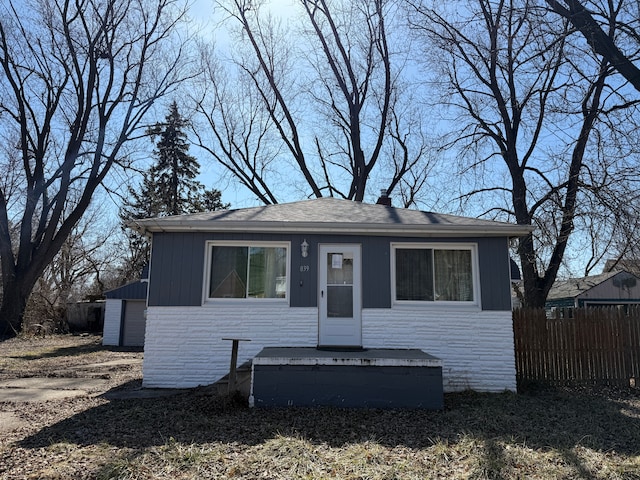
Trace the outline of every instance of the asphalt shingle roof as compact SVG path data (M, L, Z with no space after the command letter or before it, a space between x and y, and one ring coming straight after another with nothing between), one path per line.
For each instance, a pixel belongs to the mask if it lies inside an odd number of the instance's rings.
M631 275L626 272L616 271L612 272L607 272L602 274L585 277L575 278L571 278L564 280L559 280L555 282L548 294L548 299L574 298L598 285L623 272L626 275Z
M145 232L178 231L262 231L282 232L289 231L332 232L347 231L351 233L394 233L403 232L410 233L427 232L445 234L474 234L519 236L530 232L530 227L501 222L399 208L375 204L368 204L333 198L321 198L311 200L231 210L224 210L194 214L139 220L132 222L133 227Z

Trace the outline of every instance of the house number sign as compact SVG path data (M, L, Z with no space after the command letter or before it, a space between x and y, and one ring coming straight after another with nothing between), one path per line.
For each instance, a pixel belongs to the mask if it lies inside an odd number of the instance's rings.
M310 271L310 266L308 265L301 265L300 268L300 272L306 272Z

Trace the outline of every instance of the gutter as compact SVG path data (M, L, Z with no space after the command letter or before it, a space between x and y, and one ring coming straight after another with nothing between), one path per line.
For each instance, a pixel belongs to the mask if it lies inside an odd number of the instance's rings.
M521 225L496 223L495 225L441 225L437 224L427 225L391 225L381 226L376 224L358 223L341 223L285 222L255 222L193 221L187 222L179 221L165 222L161 219L147 219L142 222L133 221L129 223L130 227L143 234L153 233L190 232L231 232L254 233L279 233L283 234L294 233L343 234L341 235L365 234L381 236L393 236L402 235L423 237L440 236L462 237L467 236L496 236L519 237L527 235L533 231L536 227Z

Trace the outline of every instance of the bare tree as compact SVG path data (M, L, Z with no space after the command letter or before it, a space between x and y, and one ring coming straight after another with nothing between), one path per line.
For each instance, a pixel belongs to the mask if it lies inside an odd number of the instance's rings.
M537 231L519 240L518 250L523 276L525 306L543 307L548 292L556 278L578 221L594 225L587 206L604 197L606 192L615 190L616 170L622 166L614 160L624 157L622 144L608 146L619 150L614 158L599 149L599 139L610 134L613 128L623 128L621 123L614 124L615 115L627 111L636 104L623 98L619 85L611 81L612 68L606 60L598 61L568 42L566 26L549 18L542 3L534 0L478 0L454 11L446 7L430 8L423 4L413 4L414 26L444 60L438 73L442 76L450 109L457 114L454 121L463 129L453 128L455 137L449 146L462 147L463 157L473 164L467 168L493 173L482 177L482 183L467 196L490 198L494 205L489 209L495 216L514 219L518 224L537 226ZM610 36L614 34L615 24L611 24Z
M219 65L209 60L210 90L198 97L198 109L212 135L213 142L208 142L201 130L201 144L236 178L264 203L276 203L281 195L283 176L288 184L297 183L301 194L317 197L328 195L361 201L365 198L368 182L373 181L390 192L421 187L429 170L423 131L415 131L409 136L406 128L410 121L394 113L400 91L403 57L391 46L398 38L393 21L397 8L396 3L388 0L368 0L364 2L342 2L327 0L298 0L298 29L286 28L264 12L260 1L232 0L223 5L230 19L236 21L239 44L249 45L247 49L235 55L236 74L224 74L233 84L222 78ZM415 193L404 196L410 203L415 201ZM409 172L416 177L411 181Z
M582 36L593 52L604 59L638 91L640 91L640 69L637 65L640 48L640 34L638 30L640 23L637 2L624 1L612 2L565 0L545 0L551 10L565 19L573 26L576 32ZM590 225L588 238L590 248L594 253L585 267L585 275L590 273L602 260L607 260L607 264L616 266L622 259L640 259L640 252L637 246L640 241L639 216L636 207L638 196L637 179L634 172L617 175L628 178L633 177L627 184L631 186L622 191L618 188L602 201L610 206L618 204L618 208L609 208L605 213L594 207L594 216L603 220L595 228ZM604 223L613 234L602 243L602 227ZM635 167L631 165L631 170L636 171Z
M118 228L114 225L105 226L105 210L92 206L73 229L52 261L38 279L27 304L24 323L29 324L29 317L39 324L49 321L60 330L66 330L66 311L69 303L80 301L90 296L90 290L93 284L100 280L100 275L114 259L105 247Z
M172 36L184 15L184 8L175 0L135 0L124 2L113 0L35 0L31 2L16 2L9 0L0 6L0 65L3 73L0 79L0 131L14 132L18 141L11 146L19 151L19 184L23 195L19 199L8 189L0 188L0 249L3 295L0 311L0 335L19 332L26 303L35 283L63 246L88 207L94 194L111 170L124 159L124 144L141 131L143 119L156 100L171 91L186 73L183 67L183 45ZM20 228L17 245L10 234L11 224Z
M213 52L205 46L201 49L204 67L204 78L200 85L201 89L196 95L195 102L201 123L195 125L194 134L198 145L206 151L232 177L264 204L278 203L273 185L281 184L282 178L277 175L276 159L283 149L276 144L277 135L269 118L269 113L273 108L263 108L263 100L244 74L239 75L227 68L215 58Z
M635 65L640 47L640 33L637 26L640 21L637 3L632 1L607 3L595 1L583 2L576 0L545 0L551 9L571 23L577 31L581 33L596 54L600 55L630 83L636 90L640 91L640 69ZM617 25L615 36L611 34L611 21L615 21Z
M609 170L609 174L597 173L600 180L597 184L598 188L590 187L589 196L584 197L582 209L589 214L585 221L581 219L585 233L582 244L577 247L585 257L587 252L591 253L585 265L583 274L588 275L606 265L629 264L628 259L635 263L640 256L640 176L638 172L638 147L635 146L622 154L600 146L602 150L611 152L600 159L599 170ZM619 145L621 140L617 139L614 131L604 141L609 144ZM625 124L629 122L627 118L622 118ZM595 177L595 173L589 172L591 178Z

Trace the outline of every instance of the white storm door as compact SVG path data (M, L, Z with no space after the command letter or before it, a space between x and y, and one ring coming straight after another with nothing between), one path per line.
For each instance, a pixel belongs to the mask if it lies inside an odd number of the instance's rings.
M326 346L362 347L361 302L361 254L360 245L349 244L319 246L319 333L318 346Z

